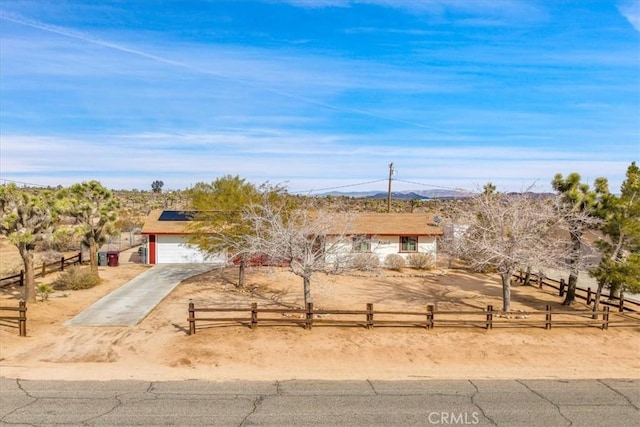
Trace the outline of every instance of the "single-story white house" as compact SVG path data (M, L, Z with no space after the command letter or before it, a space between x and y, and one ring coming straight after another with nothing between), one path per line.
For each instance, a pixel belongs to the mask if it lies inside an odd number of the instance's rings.
M437 239L443 235L443 231L434 221L432 216L422 213L358 213L349 219L349 224L340 231L343 235L341 245L343 249L337 252L350 253L371 253L377 256L382 263L388 254L399 254L405 257L410 254L417 252L431 254L435 262L437 255Z
M388 254L399 254L405 256L409 254L419 252L431 254L435 259L437 255L437 239L444 233L428 214L421 213L359 213L352 216L346 229L340 230L341 235L346 231L346 235L342 235L342 245L345 254L362 253L376 254L382 262ZM209 256L197 247L188 243L188 224L197 212L190 211L154 210L147 217L141 232L146 238L146 256L145 263L152 264L175 263L218 263L227 261L224 254Z

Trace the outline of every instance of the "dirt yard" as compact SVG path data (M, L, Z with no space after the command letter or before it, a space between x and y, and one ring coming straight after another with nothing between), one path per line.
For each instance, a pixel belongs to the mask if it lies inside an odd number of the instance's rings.
M189 299L202 306L258 303L262 305L302 305L302 280L284 270L267 268L249 269L246 290L238 291L233 284L238 270L215 271L184 281L136 327L67 327L62 324L99 298L148 268L125 259L119 267L99 267L103 283L96 288L82 291L57 291L49 301L30 304L28 308L28 338L19 337L16 329L0 328L0 376L30 379L133 379L156 380L203 379L207 380L366 379L552 378L640 378L640 328L623 328L604 331L594 328L544 330L540 329L435 329L315 327L311 330L295 327L259 327L254 330L239 326L202 329L193 336L187 336L187 306ZM439 308L483 308L490 304L501 307L501 290L496 276L471 274L461 270L417 272L408 269L400 274L387 271L368 277L315 275L312 282L312 295L316 306L328 308L363 308L368 301L378 308L424 308L427 303L436 303ZM515 286L512 292L514 309L539 309L547 303L559 308L560 297L531 287ZM15 290L4 290L1 303L16 302Z

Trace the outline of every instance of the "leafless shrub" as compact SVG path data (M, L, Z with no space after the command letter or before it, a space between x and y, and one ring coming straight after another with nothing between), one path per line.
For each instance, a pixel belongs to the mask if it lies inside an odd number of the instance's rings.
M398 271L405 267L406 263L404 257L398 254L390 254L385 257L384 262L385 267L389 269Z
M380 264L379 257L371 253L361 253L356 255L351 259L350 268L361 271L372 271L378 268Z
M409 266L413 268L424 270L432 269L434 266L434 259L432 255L427 253L414 253L408 255L407 260Z

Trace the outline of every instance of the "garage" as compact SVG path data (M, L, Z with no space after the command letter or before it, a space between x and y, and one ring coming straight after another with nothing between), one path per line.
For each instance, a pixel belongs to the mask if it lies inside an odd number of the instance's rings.
M147 238L144 252L146 256L145 263L152 264L173 264L196 263L226 263L226 258L223 254L210 257L196 246L188 244L189 236L189 229L188 225L195 215L193 211L177 211L155 210L150 212L142 228L142 234Z
M206 254L200 250L197 246L188 245L186 236L168 235L158 235L156 241L156 264L173 263L216 263L225 262L224 257L220 256L211 259L207 259Z

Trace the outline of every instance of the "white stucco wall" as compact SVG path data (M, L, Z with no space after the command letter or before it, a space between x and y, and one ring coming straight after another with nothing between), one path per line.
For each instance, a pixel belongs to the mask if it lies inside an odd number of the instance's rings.
M379 237L373 236L371 239L371 253L376 254L382 263L388 254L399 254L405 257L414 252L400 252L400 236L385 236ZM437 256L437 241L436 237L430 236L418 236L418 252L432 254L435 260ZM332 262L340 255L353 255L352 248L352 243L350 238L345 238L345 241L335 244L335 251L327 256L327 261ZM327 239L327 246L334 244L331 239Z

